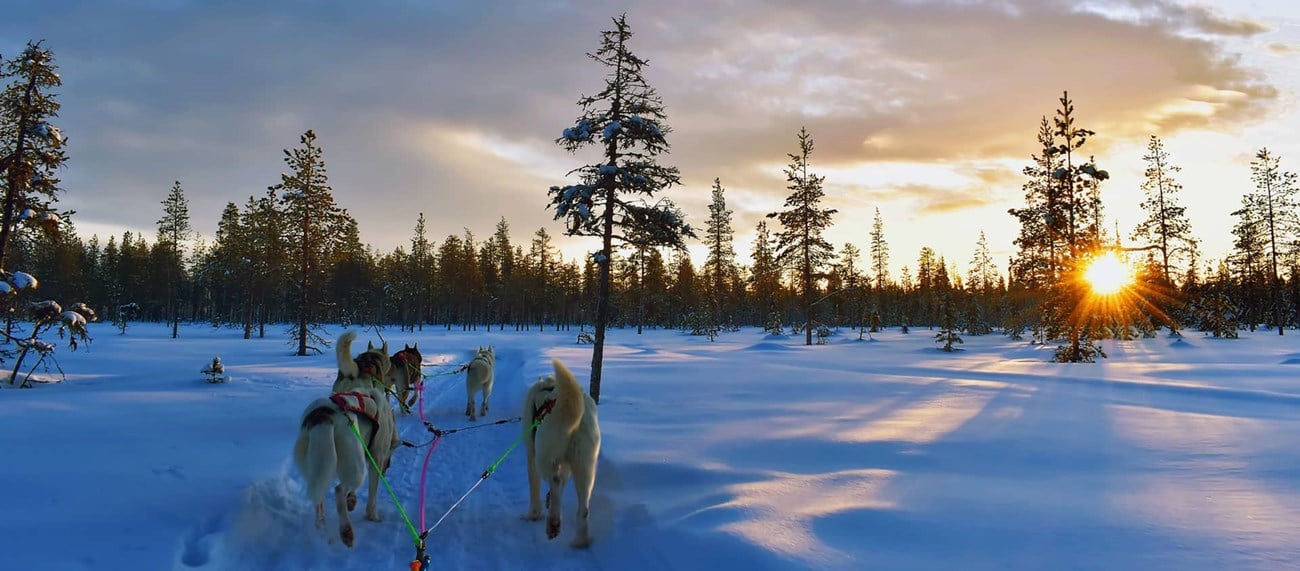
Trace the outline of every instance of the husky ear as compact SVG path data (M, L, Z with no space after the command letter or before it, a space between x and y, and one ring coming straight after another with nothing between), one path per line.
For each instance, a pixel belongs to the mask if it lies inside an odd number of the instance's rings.
M418 351L418 341L416 344L412 346L412 350L413 349L417 351Z
M367 344L367 351L371 351L375 348L374 347L371 341L368 341Z

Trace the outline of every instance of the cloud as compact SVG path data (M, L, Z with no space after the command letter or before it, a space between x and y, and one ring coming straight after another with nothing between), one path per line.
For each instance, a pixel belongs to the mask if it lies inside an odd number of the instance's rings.
M1300 44L1274 42L1266 46L1269 51L1275 54L1282 55L1290 55L1300 53Z
M604 71L587 58L612 16L626 9L635 34L630 47L651 62L645 74L666 102L672 150L661 162L681 168L684 186L667 194L697 220L705 215L711 181L719 176L748 222L787 193L780 169L801 125L809 128L817 145L812 167L832 173L863 167L865 180L830 180L862 194L855 201L913 201L921 211L949 211L987 204L991 185L1018 197L1016 167L1036 151L1035 134L1040 116L1052 114L1063 91L1071 92L1081 124L1099 132L1089 149L1100 153L1111 142L1210 126L1224 130L1259 119L1271 110L1278 91L1260 74L1225 49L1218 38L1257 35L1267 28L1250 20L1167 2L1112 2L1090 11L1064 0L828 1L806 6L774 1L735 4L676 0L627 4L348 2L243 2L105 5L87 0L18 13L0 23L0 38L45 37L63 71L61 126L71 139L65 198L90 220L152 229L171 181L180 179L190 196L195 226L210 233L226 200L240 203L279 181L283 153L309 127L318 132L337 199L359 219L363 239L385 249L408 242L416 211L425 211L432 235L459 234L465 226L484 237L504 215L520 237L542 225L560 233L546 209L546 189L594 155L564 153L552 141L578 114L577 99L600 89ZM871 178L872 164L975 165L996 162L994 180L972 183L969 176L938 184L924 177L887 183ZM11 54L20 39L0 48Z

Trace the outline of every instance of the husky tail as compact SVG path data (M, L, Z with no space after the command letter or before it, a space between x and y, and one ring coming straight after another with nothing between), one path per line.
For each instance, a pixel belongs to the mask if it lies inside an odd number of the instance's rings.
M329 406L319 406L309 411L304 417L295 447L295 462L306 484L308 498L315 504L323 502L327 493L334 481L338 466L338 457L335 440L334 412Z
M576 431L584 415L585 401L585 394L580 384L570 371L556 358L553 362L555 374L555 405L551 413L557 422L556 426L563 434L570 435Z
M338 339L336 345L336 352L338 371L342 377L353 378L359 376L359 370L353 359L351 352L351 345L357 334L354 330L350 330L343 333Z

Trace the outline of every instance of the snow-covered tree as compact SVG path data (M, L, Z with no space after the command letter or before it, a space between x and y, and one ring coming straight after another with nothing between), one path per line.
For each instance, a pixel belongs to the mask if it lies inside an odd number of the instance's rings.
M791 161L785 169L790 194L785 201L786 210L767 214L768 218L777 218L783 226L776 238L776 257L781 267L794 269L800 282L801 306L804 316L805 345L811 345L814 325L814 287L816 280L825 277L822 268L833 256L833 246L823 238L822 234L830 225L832 215L838 210L821 208L821 202L824 196L823 183L825 177L809 172L809 158L814 148L813 140L805 127L798 132L799 152L788 154Z
M572 170L582 182L549 188L556 219L565 219L567 234L600 237L600 249L594 256L599 267L596 326L589 391L593 399L599 402L605 333L610 318L611 266L614 243L644 241L657 245L684 247L684 238L696 236L679 209L665 198L651 202L655 195L681 182L678 168L659 165L655 157L668 151L666 115L660 96L646 81L641 70L649 63L627 49L632 33L625 14L613 19L615 29L602 32L601 48L587 56L607 70L604 87L597 94L580 98L581 115L555 142L572 153L594 144L602 150L602 161Z
M10 84L0 93L0 170L4 175L4 196L3 209L0 213L0 270L7 267L15 235L21 222L28 221L44 225L48 230L57 227L60 217L50 209L57 198L59 180L53 174L66 160L64 146L66 141L59 128L50 123L51 118L57 117L60 106L53 91L62 84L53 61L53 55L38 42L28 44L17 57L0 65L0 78L10 80Z

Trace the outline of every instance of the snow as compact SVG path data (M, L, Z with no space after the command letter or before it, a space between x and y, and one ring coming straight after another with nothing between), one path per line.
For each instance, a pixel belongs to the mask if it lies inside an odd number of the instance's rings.
M63 311L61 315L63 321L71 327L75 328L84 327L87 323L85 317L74 311L69 310L67 311Z
M603 139L607 140L611 138L622 129L621 123L618 121L612 121L603 128L602 135Z
M938 352L926 330L878 332L866 343L844 328L824 346L748 328L709 341L677 331L618 329L608 331L600 411L603 445L591 513L594 545L587 551L569 549L575 500L566 489L564 530L556 541L545 540L543 523L519 520L528 503L523 451L517 449L428 538L435 569L1282 569L1300 565L1300 385L1295 382L1300 353L1292 334L1243 333L1241 340L1209 339L1189 330L1183 340L1101 341L1110 358L1095 364L1049 364L1050 350L994 335L965 337L965 352ZM328 391L335 375L332 355L291 357L282 337L244 340L238 330L189 325L175 340L162 324L132 324L125 336L106 324L90 323L94 345L55 353L68 382L0 392L0 428L8 461L0 463L0 478L10 491L0 523L5 569L342 570L405 569L413 554L411 538L386 493L377 524L353 512L358 546L349 550L337 541L332 503L325 532L318 531L290 456L303 406ZM467 332L431 327L418 334L385 329L390 346L418 342L426 357L425 417L443 429L465 426L463 378L448 374L482 344L496 347L497 373L488 422L518 416L525 389L558 357L585 380L592 346L575 344L576 332ZM436 521L520 435L517 422L447 435L431 454L424 519ZM396 494L417 524L420 470L427 448L399 448L388 473ZM432 439L415 414L398 416L401 438L420 445ZM194 372L221 354L229 381L213 385ZM358 343L379 338L363 330Z
M16 271L11 275L10 282L15 288L20 290L25 289L36 289L38 286L38 282L36 278L26 272Z

